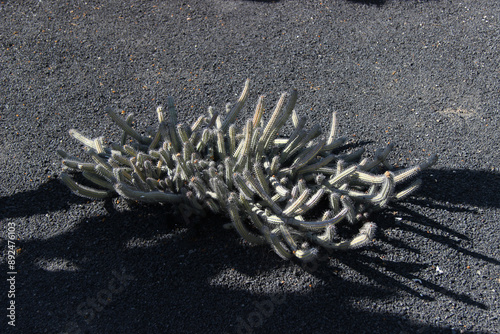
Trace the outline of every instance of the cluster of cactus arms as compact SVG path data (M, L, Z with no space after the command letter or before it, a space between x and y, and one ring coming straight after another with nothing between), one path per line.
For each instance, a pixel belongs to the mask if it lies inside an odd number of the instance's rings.
M226 227L232 226L244 239L253 244L269 244L280 257L287 259L295 257L308 262L317 256L319 249L351 249L364 245L374 237L376 225L368 219L371 212L385 207L389 201L402 199L416 190L422 181L415 176L436 162L437 156L433 155L428 161L414 167L397 169L386 160L393 144L375 152L372 159L362 158L363 148L346 152L346 138L336 138L337 120L333 112L329 135L322 136L319 124L306 130L306 118L298 116L294 108L297 98L297 91L282 94L268 122L263 121L263 95L259 98L253 117L238 129L235 122L247 99L249 92L248 79L238 101L232 105L227 105L225 114L219 114L211 108L190 126L178 122L176 109L172 97L167 99L166 118L162 107L157 108L158 130L147 137L132 128L132 114L124 119L109 108L105 111L123 131L120 143L105 144L103 138L90 139L73 129L69 131L70 135L84 145L93 162L85 162L60 150L64 170L60 178L74 193L88 198L99 199L119 195L129 200L157 203L174 203L186 220L192 215L204 216L209 212L224 214L230 218ZM342 223L360 226L353 235L340 237L336 232L336 226ZM98 188L92 188L75 182L69 174L78 172ZM286 138L280 137L279 132L289 119L292 123L291 134Z

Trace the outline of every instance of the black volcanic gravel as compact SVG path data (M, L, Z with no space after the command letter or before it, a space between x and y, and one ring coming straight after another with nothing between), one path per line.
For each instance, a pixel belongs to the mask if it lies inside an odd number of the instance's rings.
M324 0L245 1L241 0L131 1L26 1L0 1L0 172L0 278L1 333L445 333L500 333L500 23L500 2L495 0L375 1ZM330 113L337 109L341 135L348 136L353 144L365 144L369 153L391 141L397 145L390 159L401 164L417 164L434 152L440 155L439 163L423 173L424 185L416 195L377 214L377 240L368 247L355 251L326 254L320 261L306 267L298 263L281 261L268 247L253 247L241 241L235 232L220 228L227 218L213 217L199 221L199 228L186 228L171 207L131 205L114 200L93 201L76 197L58 180L61 165L55 149L61 148L73 154L81 154L83 148L66 133L72 127L89 136L117 140L120 130L103 114L106 106L134 113L138 130L156 124L155 107L174 95L182 120L190 123L210 105L222 111L227 102L236 100L246 78L251 78L251 96L243 118L249 117L259 94L265 94L268 112L281 93L296 87L299 91L298 112L308 116L309 124L319 123L327 130ZM15 298L9 298L8 226L15 228ZM9 302L15 301L15 327L8 325Z

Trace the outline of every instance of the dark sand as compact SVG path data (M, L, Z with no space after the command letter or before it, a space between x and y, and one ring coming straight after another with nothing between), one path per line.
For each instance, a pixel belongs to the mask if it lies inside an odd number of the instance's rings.
M0 287L1 333L42 333L357 333L500 333L500 152L500 23L500 1L490 0L434 1L178 1L0 1L0 141L1 282ZM246 78L252 79L251 97L243 118L249 117L259 94L265 94L269 111L283 90L299 89L298 112L309 116L309 124L320 122L327 131L331 111L338 110L339 132L372 151L393 141L396 145L390 161L415 165L434 153L440 154L439 163L423 173L424 185L417 194L377 215L377 240L365 249L335 254L306 270L296 263L283 261L267 247L252 247L242 241L235 232L220 228L227 218L217 216L201 221L199 230L186 229L170 207L127 206L115 201L91 201L74 196L58 179L60 164L56 148L80 155L82 147L66 134L73 127L90 136L117 140L119 130L103 112L107 105L135 114L138 130L156 124L155 106L165 103L167 95L175 96L181 119L190 123L210 105L222 111L226 102L236 100ZM16 224L16 299L7 299L7 224ZM16 329L7 324L8 300L15 300Z

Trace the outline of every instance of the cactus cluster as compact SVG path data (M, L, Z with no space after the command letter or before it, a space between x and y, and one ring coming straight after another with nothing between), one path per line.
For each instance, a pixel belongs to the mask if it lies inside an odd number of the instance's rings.
M225 114L220 114L209 107L207 115L202 115L190 126L178 122L173 98L167 98L167 119L161 106L157 108L159 125L157 131L147 136L132 129L132 114L124 119L109 108L105 111L123 131L120 143L105 144L103 138L90 139L73 129L69 131L70 135L84 145L93 162L85 162L59 149L64 169L60 179L76 194L95 199L119 195L129 200L158 203L174 203L186 220L192 215L205 216L207 212L220 213L229 216L232 222L226 227L232 227L247 241L254 244L269 244L280 257L287 259L295 257L304 261L310 261L316 257L320 248L333 249L347 249L361 247L374 237L376 225L368 219L371 212L385 207L390 200L399 200L416 190L421 183L420 179L413 181L419 172L436 162L437 156L432 156L428 161L417 166L398 170L387 161L392 145L376 151L372 159L362 158L363 149L345 153L346 138L336 138L337 120L334 112L328 137L322 136L319 124L306 130L306 118L298 116L294 108L297 98L297 91L282 94L268 122L263 121L263 95L259 99L253 116L239 129L235 122L249 95L248 79L238 100L234 105L227 105ZM340 238L335 228L342 222L361 225L359 231L350 236ZM69 174L77 172L99 188L92 188L75 182ZM284 138L279 136L280 130L290 118L293 126L291 136Z

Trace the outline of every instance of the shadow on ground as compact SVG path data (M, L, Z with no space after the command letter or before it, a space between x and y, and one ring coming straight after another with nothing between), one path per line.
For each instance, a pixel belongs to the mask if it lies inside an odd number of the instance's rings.
M345 253L335 253L335 263L330 260L311 264L305 267L292 262L283 262L266 247L251 247L237 238L233 231L222 230L215 217L208 219L195 231L184 228L168 209L158 206L142 207L132 211L118 211L110 201L105 204L107 215L86 218L69 231L45 239L21 240L18 245L22 250L17 260L18 272L18 314L20 327L26 332L116 333L129 332L229 332L233 333L268 332L325 332L333 329L337 332L363 332L368 328L377 328L382 332L418 332L449 333L451 329L418 324L401 316L369 312L353 307L352 300L361 299L375 302L389 299L396 293L406 293L417 299L432 301L432 297L424 296L396 276L412 280L424 269L421 265L409 262L380 263L377 247ZM500 188L499 174L482 171L454 170L430 170L425 173L425 194L430 201L411 199L415 205L434 205L459 210L470 210L470 206L500 208L499 198L493 195L494 190ZM70 204L88 202L70 194L60 182L50 181L36 190L0 198L0 204L4 209L2 219L24 217L69 209ZM444 230L454 238L434 237L417 228L412 231L473 257L499 265L500 261L464 248L457 240L467 240L466 236L403 206L396 205L397 209L415 222ZM423 281L422 286L472 307L487 309L485 305L465 295L456 293L431 282ZM300 283L306 270L324 283L314 288L299 287L300 293L285 292L284 283L290 277ZM369 280L346 280L339 273L341 263ZM298 319L295 312L286 312L291 308L299 308L304 317ZM199 323L199 319L213 319L208 323ZM469 188L476 196L466 195ZM401 243L398 247L412 247ZM435 178L439 183L429 182Z

